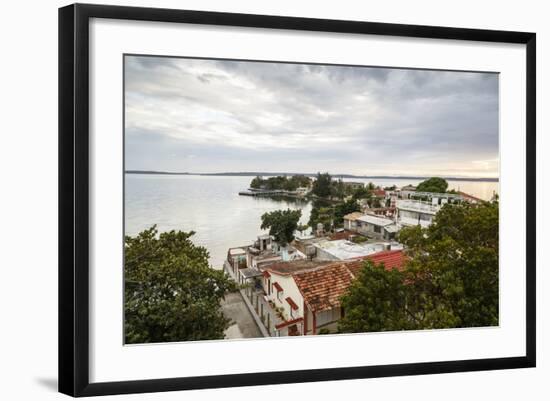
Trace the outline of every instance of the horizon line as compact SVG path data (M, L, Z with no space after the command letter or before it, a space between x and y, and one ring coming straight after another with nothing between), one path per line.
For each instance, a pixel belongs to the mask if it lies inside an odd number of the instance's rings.
M227 176L293 176L298 175L311 176L315 176L319 173L285 172L270 172L248 171L233 171L211 172L178 172L155 170L128 169L123 172L126 174L148 174L171 175L187 175L210 176L218 176L222 175ZM480 177L458 176L432 175L401 175L397 174L393 175L362 175L346 173L341 173L335 174L328 172L332 177L353 178L377 178L400 179L426 179L434 177L439 177L447 180L466 181L486 181L499 182L499 177Z

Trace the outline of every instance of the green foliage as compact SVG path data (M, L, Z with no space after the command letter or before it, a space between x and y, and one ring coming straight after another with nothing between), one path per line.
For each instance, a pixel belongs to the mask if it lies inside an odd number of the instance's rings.
M356 189L352 195L352 198L355 200L364 199L368 199L372 197L373 196L372 191L372 190L365 188L367 187L364 187Z
M264 213L261 217L262 222L261 229L269 229L269 234L273 236L275 240L279 245L284 247L294 239L294 233L297 229L299 220L301 216L301 210L294 210L289 209L285 210L278 210L271 212Z
M359 244L363 243L369 240L369 238L362 235L358 235L358 234L352 238L352 242Z
M346 314L339 322L339 332L348 333L405 330L413 327L406 311L406 299L407 289L404 283L404 274L396 269L389 271L385 270L383 264L376 265L370 261L366 261L359 275L342 298L342 306Z
M315 181L313 182L312 191L316 196L323 198L328 198L331 194L331 186L332 178L329 173L318 173Z
M356 200L350 199L342 203L338 203L338 204L334 206L334 225L338 226L343 224L343 217L349 213L356 212L361 210L359 205Z
M375 208L382 207L381 201L374 195L374 191L376 187L371 181L367 186L363 188L359 188L355 190L351 198L355 200L360 200L362 199L366 200L367 205L371 208Z
M302 233L308 229L310 227L306 224L298 224L296 230L300 232L301 233Z
M445 193L448 187L448 183L445 179L437 177L432 177L420 183L417 187L416 191L419 192Z
M417 226L401 229L398 240L405 245L410 259L402 273L397 270L387 271L368 262L341 301L346 313L340 324L340 331L345 332L358 332L415 329L494 326L498 324L499 299L498 270L499 234L499 213L498 202L475 205L445 205L436 216L432 225L427 228Z
M281 176L271 177L264 179L258 176L253 179L250 184L250 187L255 189L280 190L294 191L301 187L310 187L312 179L303 175L294 175L289 177L285 176Z
M315 230L318 223L322 223L326 231L330 230L334 227L339 227L343 226L343 217L350 213L361 210L359 205L356 200L352 199L342 202L331 202L327 200L320 199L316 199L313 203L308 224L311 227Z
M213 270L208 263L208 251L203 247L195 246L190 239L194 232L171 231L159 234L155 226L133 237L125 236L125 259L124 263L125 283L125 343L142 343L220 339L224 337L224 332L230 323L221 312L220 303L226 293L237 289L235 285L221 270Z
M264 181L259 175L252 180L250 184L250 188L259 189L264 185Z
M498 290L499 218L499 206L497 202L478 205L445 205L436 216L434 223L426 229L413 228L402 230L398 238L407 246L412 257L408 267L411 291L416 295L411 301L411 307L416 308L423 327L471 327L492 326L498 324L499 296Z
M347 189L342 179L339 179L339 180L331 182L330 193L330 195L334 197L339 199L343 199L347 194Z
M331 202L325 199L319 198L313 201L310 217L308 224L312 229L316 230L318 223L322 223L326 231L330 230L332 227L334 219L334 208Z

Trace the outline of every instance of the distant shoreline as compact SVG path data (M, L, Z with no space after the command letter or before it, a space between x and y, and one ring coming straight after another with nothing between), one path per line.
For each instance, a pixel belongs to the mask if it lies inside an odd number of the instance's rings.
M182 175L205 176L247 176L251 177L262 176L283 176L302 175L312 177L316 176L318 173L298 173L276 172L232 172L210 173L175 172L156 171L144 170L127 170L124 174L153 175ZM362 179L387 179L410 180L424 180L433 176L392 176L374 175L370 176L364 175L340 174L330 174L335 178ZM499 182L498 178L461 177L440 177L450 181L490 182Z

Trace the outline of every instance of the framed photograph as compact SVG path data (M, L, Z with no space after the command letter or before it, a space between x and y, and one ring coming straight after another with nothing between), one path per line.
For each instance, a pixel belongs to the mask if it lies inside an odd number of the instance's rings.
M533 367L535 359L535 33L194 11L76 4L59 9L59 391L74 396L85 396Z

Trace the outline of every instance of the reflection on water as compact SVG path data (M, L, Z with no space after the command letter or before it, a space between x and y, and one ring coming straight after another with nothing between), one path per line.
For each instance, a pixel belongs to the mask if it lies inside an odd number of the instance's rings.
M127 235L133 235L156 224L160 231L179 230L196 232L192 239L195 243L206 247L210 254L210 263L217 268L221 267L229 247L250 244L259 234L264 233L260 228L262 214L270 211L289 208L302 210L301 225L308 222L312 204L301 200L285 197L270 198L260 197L239 196L238 192L247 188L252 177L172 175L148 175L126 174L125 189L125 231ZM490 199L494 191L498 191L498 182L449 181L449 189L458 189L484 199ZM383 187L395 185L399 187L409 184L416 185L420 180L386 179L381 180L369 179L353 179L353 181L372 182Z
M307 224L311 208L309 203L289 198L281 198L275 199L259 197L238 196L238 192L248 187L251 177L141 175L127 174L125 186L125 231L127 235L133 235L155 224L160 231L178 230L195 232L193 243L205 246L210 254L210 263L215 267L221 267L226 256L228 247L250 244L259 234L264 233L260 228L262 214L270 211L289 208L302 210L301 224Z

